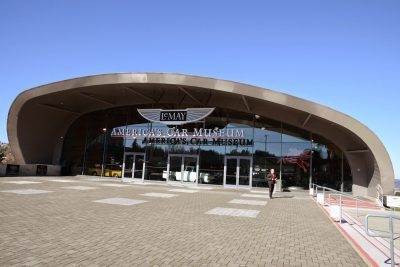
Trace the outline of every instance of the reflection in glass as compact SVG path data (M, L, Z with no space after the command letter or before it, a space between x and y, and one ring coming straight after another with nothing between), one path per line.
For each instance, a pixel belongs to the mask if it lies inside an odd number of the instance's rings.
M259 142L281 142L282 138L281 131L279 128L269 129L265 129L255 128L254 131L254 141Z
M229 158L227 159L226 160L226 184L229 185L236 185L236 181L237 165L237 159L235 158Z
M138 179L142 179L143 175L144 164L145 156L144 154L137 154L135 155L134 174L134 178Z
M251 160L249 159L238 159L239 161L239 185L247 186L249 185L250 175L250 169L251 163L250 165Z
M190 182L195 183L197 179L197 157L189 157L185 156L184 159L183 164L184 162L183 169L183 177L182 181L185 182Z
M311 147L311 143L309 142L303 143L305 142L301 143L282 143L282 156L285 157L294 157L299 156L301 157L306 155L310 153Z
M124 167L123 179L124 178L132 178L133 171L134 155L132 154L125 154Z
M136 139L129 138L125 138L125 151L128 152L145 152L146 148L146 144L143 143L143 138L134 138Z
M181 175L182 165L182 157L178 156L170 156L169 161L170 166L169 169L169 181L180 181L181 179L182 173Z
M255 142L254 147L254 154L259 156L270 157L280 157L282 152L281 153L282 146L281 148L281 143L271 143Z
M252 182L252 186L255 187L266 187L265 177L266 169L266 164L265 157L263 156L254 155L253 158L253 165Z
M247 156L251 156L252 152L252 147L234 146L226 146L226 154L229 155Z
M311 143L282 143L283 150L283 157L281 158L282 168L282 179L284 187L289 186L299 186L305 188L307 188L309 184L309 177L311 153Z
M146 156L147 161L146 164L145 179L147 180L151 180L166 181L167 177L167 171L168 151L168 147L164 145L151 145L147 150L146 152L148 156L149 157Z
M182 145L159 144L144 142L143 135L132 136L123 135L119 137L111 134L114 129L119 129L117 133L137 133L147 133L152 130L166 132L172 128L160 123L148 123L137 112L138 106L128 106L93 112L86 114L75 120L66 133L63 142L62 156L59 163L62 167L63 174L70 175L78 174L101 175L103 164L104 168L104 175L111 176L140 178L144 176L146 180L166 181L169 174L171 180L188 181L192 182L198 178L199 184L223 184L225 155L248 156L253 158L252 186L267 186L264 179L266 171L274 167L282 178L284 187L295 185L307 187L311 175L315 183L338 189L340 189L342 174L344 183L344 189L350 192L352 185L352 178L349 163L343 156L343 152L330 141L316 134L312 134L313 144L310 132L291 126L279 121L274 121L266 118L255 121L253 116L233 110L228 111L217 108L213 115L198 123L176 126L177 129L188 129L189 134L194 134L194 128L202 128L225 130L233 130L239 139L251 139L254 143L248 146L238 145L227 145L223 143L214 142L216 138L206 138L207 142ZM228 159L227 164L227 185L246 184L247 175L241 167L237 174L236 166L241 165L236 159ZM172 154L199 155L199 164L198 177L194 178L196 157L187 159L188 162L181 162L174 172L174 167L167 173L168 156ZM128 156L124 157L124 153L135 153L135 156ZM122 164L125 160L125 168L122 174ZM171 108L161 106L152 108ZM146 105L139 108L150 108ZM314 152L311 159L311 148ZM178 172L182 175L178 179ZM278 169L282 164L282 170ZM106 132L101 131L105 128ZM143 165L145 169L143 174Z
M225 147L215 146L203 146L200 154L199 161L199 184L215 184L222 185L223 183L224 156L225 152Z

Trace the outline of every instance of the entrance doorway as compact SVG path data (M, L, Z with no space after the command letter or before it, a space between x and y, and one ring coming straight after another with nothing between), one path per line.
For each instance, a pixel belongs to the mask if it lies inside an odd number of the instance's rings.
M252 182L252 161L253 161L252 157L244 156L225 156L224 173L224 187L250 187Z
M198 155L176 154L170 154L168 157L167 173L168 175L167 181L169 182L194 183L198 183L199 158Z
M122 172L122 177L123 181L133 181L133 179L138 179L143 180L144 178L145 162L145 153L139 153L128 152L124 153L124 158Z

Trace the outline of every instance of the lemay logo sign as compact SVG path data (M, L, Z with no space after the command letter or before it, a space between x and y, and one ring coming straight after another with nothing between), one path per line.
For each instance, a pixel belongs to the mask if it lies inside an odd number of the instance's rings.
M180 125L197 121L203 119L208 116L213 112L215 108L188 108L181 110L173 110L151 109L137 109L140 115L144 118L152 122L159 122L168 125Z
M178 129L174 127L170 128L165 127L161 128L119 127L112 130L111 135L113 137L134 138L143 138L141 143L150 144L183 145L223 145L246 146L253 146L253 139L245 139L243 129L222 129L194 128L191 130L184 128ZM182 110L143 109L138 109L139 114L146 119L152 122L156 122L168 125L181 125L198 121L203 119L211 114L215 108L189 108Z

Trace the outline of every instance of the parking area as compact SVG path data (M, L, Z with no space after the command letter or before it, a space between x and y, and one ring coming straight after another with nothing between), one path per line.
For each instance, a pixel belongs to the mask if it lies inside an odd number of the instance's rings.
M363 260L310 197L304 193L280 193L273 200L267 199L267 190L228 190L221 187L191 187L179 185L175 186L162 184L125 184L116 179L105 179L80 176L76 177L24 177L0 179L0 266L7 266L111 266L260 266L367 266Z

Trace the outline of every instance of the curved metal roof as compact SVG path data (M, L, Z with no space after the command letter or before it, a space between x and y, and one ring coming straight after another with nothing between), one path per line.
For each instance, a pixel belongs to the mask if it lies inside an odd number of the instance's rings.
M48 84L30 89L17 96L10 109L8 116L8 137L17 161L21 163L58 163L62 147L62 138L73 121L84 114L92 111L125 105L173 103L177 101L177 96L184 96L179 100L181 105L197 107L225 107L281 120L290 124L325 137L343 150L351 166L353 177L365 177L359 185L366 188L371 196L375 185L380 183L386 193L394 189L394 173L390 158L383 144L370 129L352 117L325 106L279 92L245 84L224 80L188 75L168 73L115 73L76 78Z

